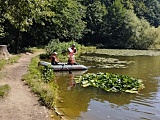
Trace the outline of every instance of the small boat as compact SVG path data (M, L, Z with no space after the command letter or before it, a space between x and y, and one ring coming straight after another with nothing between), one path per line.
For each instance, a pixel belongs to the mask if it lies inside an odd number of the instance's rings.
M78 64L76 65L70 65L66 63L60 63L57 65L51 65L51 63L49 62L44 61L40 61L39 64L43 66L51 66L49 67L53 68L54 71L66 71L79 70L87 70L88 68L86 66Z

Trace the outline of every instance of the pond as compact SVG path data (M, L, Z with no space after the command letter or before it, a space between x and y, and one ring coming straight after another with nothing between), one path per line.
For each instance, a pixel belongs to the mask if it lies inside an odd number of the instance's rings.
M56 102L56 108L58 108L59 114L66 119L73 120L136 120L134 119L141 120L159 120L160 118L160 79L160 56L121 56L112 56L96 54L85 54L85 56L95 57L112 58L117 59L120 61L133 61L129 64L127 64L127 67L118 68L114 67L112 68L96 67L97 62L86 62L80 63L89 67L88 71L76 71L71 74L67 72L60 72L56 73L56 81L59 86L59 92L60 90L59 98ZM107 72L111 73L122 74L142 79L144 84L145 88L141 90L138 94L122 93L111 93L95 88L90 87L84 88L79 85L80 84L75 84L74 79L75 76L87 73L96 73L99 72Z

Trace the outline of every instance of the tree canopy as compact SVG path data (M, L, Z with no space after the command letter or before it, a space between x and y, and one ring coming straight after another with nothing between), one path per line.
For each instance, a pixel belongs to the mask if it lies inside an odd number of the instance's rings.
M105 48L121 48L144 49L148 49L160 43L159 35L158 33L160 30L159 26L160 24L160 0L145 0L141 1L137 0L15 0L1 0L0 3L0 44L4 44L8 45L10 52L16 53L22 50L26 47L33 46L40 46L47 45L51 40L69 41L73 40L86 45L94 45L98 47Z

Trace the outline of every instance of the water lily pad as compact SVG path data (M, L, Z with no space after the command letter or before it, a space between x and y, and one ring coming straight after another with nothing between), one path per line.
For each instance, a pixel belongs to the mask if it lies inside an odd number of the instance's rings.
M134 93L138 93L138 91L144 88L144 84L143 84L141 79L139 79L131 77L125 75L121 75L109 73L102 73L100 72L96 74L94 73L88 73L81 76L77 76L79 77L75 78L75 82L80 84L84 87L92 86L98 88L100 88L108 92L123 92Z
M127 68L129 64L133 63L133 61L120 61L119 59L111 58L97 57L85 56L81 56L81 58L82 60L91 62L95 62L98 64L94 67L103 68Z

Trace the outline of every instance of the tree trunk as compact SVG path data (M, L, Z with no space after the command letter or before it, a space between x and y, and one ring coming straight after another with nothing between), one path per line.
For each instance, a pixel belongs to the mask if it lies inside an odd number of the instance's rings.
M0 45L0 59L7 59L5 60L9 59L10 54L9 53L7 47L7 45Z

